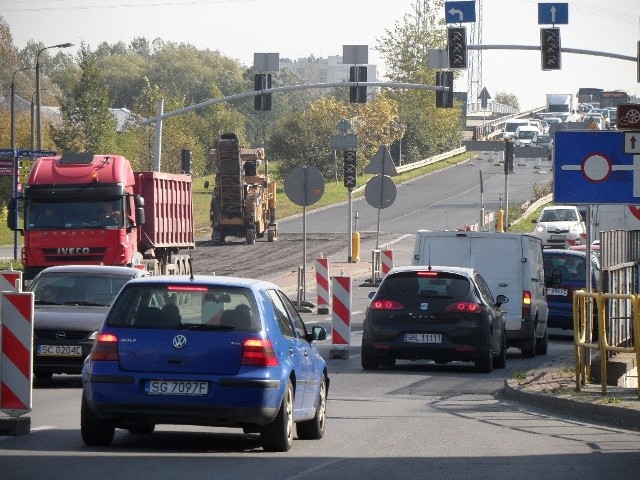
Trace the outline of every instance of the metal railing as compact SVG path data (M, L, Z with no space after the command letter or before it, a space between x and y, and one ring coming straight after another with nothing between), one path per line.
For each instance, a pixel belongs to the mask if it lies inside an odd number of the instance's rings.
M640 364L640 295L626 294L598 293L580 290L574 292L573 301L575 360L576 370L576 391L580 391L582 386L586 384L588 379L587 370L587 351L598 351L600 358L600 376L602 393L606 395L607 383L607 358L616 353L631 353L636 355L636 365ZM624 303L630 306L629 316L621 317L611 314L615 311L614 304ZM620 330L626 331L630 342L622 342L618 334ZM597 339L594 339L593 328L597 323ZM593 315L593 304L594 300L598 319ZM637 392L640 400L640 385ZM620 346L626 343L631 346Z

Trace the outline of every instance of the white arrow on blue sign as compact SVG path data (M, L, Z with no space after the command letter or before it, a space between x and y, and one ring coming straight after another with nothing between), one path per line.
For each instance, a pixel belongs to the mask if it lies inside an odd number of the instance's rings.
M538 24L568 24L568 3L538 3Z
M475 5L475 1L456 1L452 2L445 2L445 19L446 23L471 23L476 21Z

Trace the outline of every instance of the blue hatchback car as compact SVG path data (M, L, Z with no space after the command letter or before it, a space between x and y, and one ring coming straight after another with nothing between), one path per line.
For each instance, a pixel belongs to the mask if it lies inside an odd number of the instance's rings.
M85 444L105 446L112 442L116 427L135 433L151 433L157 424L175 424L241 428L246 433L260 433L262 447L268 451L288 451L292 445L294 425L299 439L321 439L324 433L329 379L325 362L316 349L315 341L327 339L325 329L316 325L309 332L295 307L276 285L264 281L230 277L206 276L155 276L130 281L117 296L97 336L94 347L83 368L83 390L81 410L81 433Z
M582 251L566 249L544 249L543 254L548 310L548 328L573 329L573 291L586 288L586 252ZM591 268L592 278L592 287L593 291L599 291L600 271L600 266L597 254L592 254Z

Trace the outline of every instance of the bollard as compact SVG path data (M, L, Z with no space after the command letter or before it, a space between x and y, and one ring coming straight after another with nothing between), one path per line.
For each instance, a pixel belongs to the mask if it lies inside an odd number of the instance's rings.
M378 249L372 251L372 259L371 263L372 267L372 276L371 281L374 285L380 283L381 275L381 253Z
M349 359L349 349L351 342L351 325L350 321L352 297L351 290L351 277L343 277L333 277L332 282L332 289L333 293L332 300L332 347L330 351L330 358L334 358Z
M316 261L316 279L317 301L317 314L329 314L329 281L328 258L318 258Z

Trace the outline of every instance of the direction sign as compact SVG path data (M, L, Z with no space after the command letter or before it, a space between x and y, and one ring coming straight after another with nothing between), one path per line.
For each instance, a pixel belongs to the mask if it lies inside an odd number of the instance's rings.
M631 132L609 131L575 131L556 131L554 145L555 150L554 179L554 199L555 203L580 204L640 204L640 155L631 155L625 152L625 135Z
M568 24L568 3L538 3L538 24Z
M483 88L478 97L478 100L481 100L481 107L483 108L487 108L488 102L488 100L492 98L491 97L486 87L483 87Z
M620 104L617 108L617 113L616 128L623 130L640 130L640 104Z
M451 2L445 2L445 19L446 23L468 23L476 21L475 5L475 1L455 1Z
M17 149L16 152L18 157L33 157L54 156L58 154L54 151L28 150L21 149ZM0 157L6 157L13 158L14 153L12 149L0 149Z
M636 155L640 155L640 131L624 131L624 152L630 154Z

